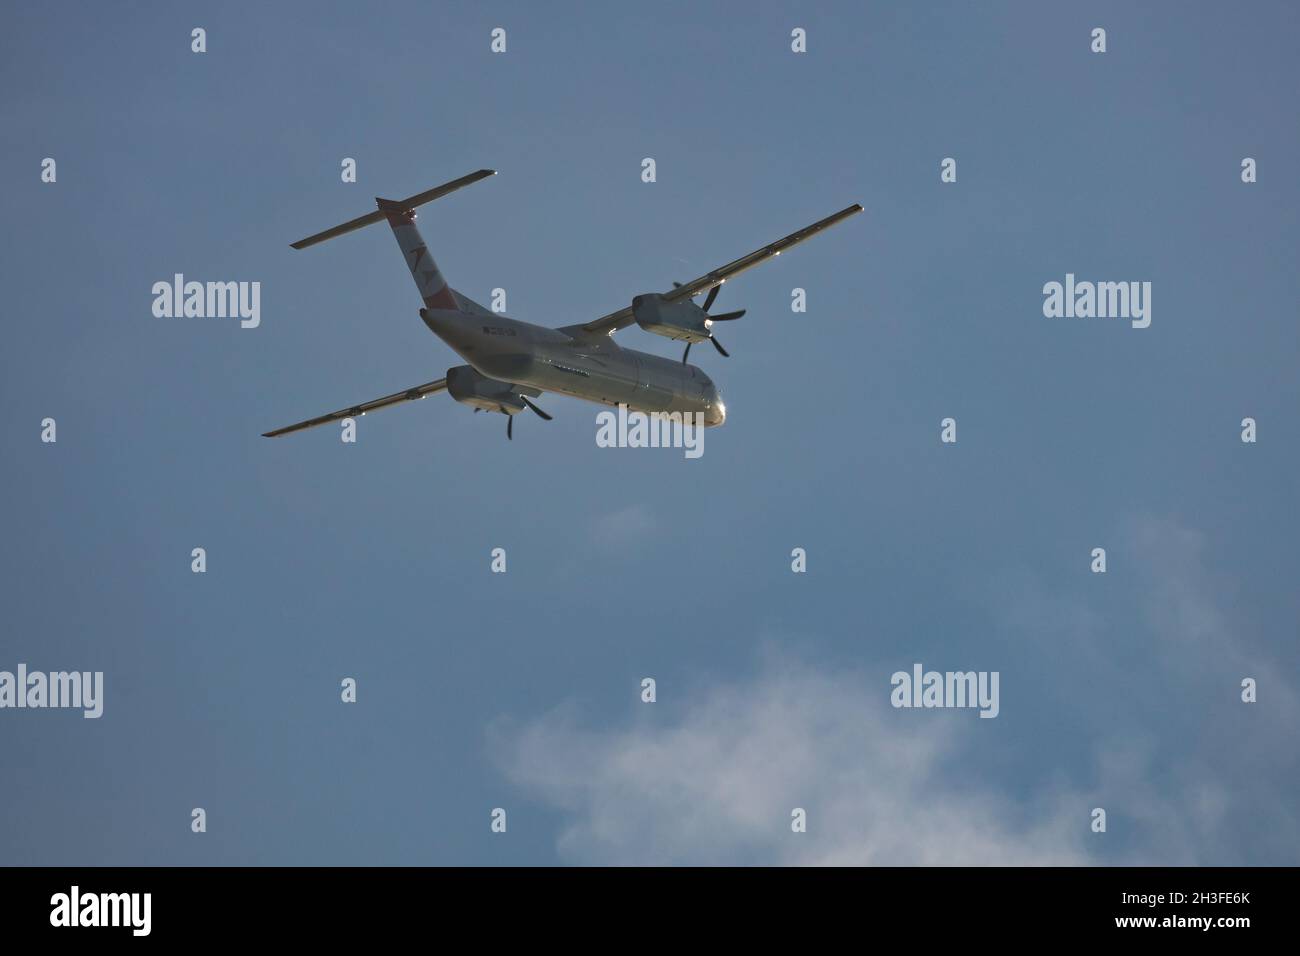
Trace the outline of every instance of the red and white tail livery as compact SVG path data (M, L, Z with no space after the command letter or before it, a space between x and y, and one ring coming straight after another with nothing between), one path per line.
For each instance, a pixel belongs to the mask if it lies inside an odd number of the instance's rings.
M430 253L415 224L416 216L415 211L399 201L377 198L376 203L391 227L427 309L458 310L459 304Z

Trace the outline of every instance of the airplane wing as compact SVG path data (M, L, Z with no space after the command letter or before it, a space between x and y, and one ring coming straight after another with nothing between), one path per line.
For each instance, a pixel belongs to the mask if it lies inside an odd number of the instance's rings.
M277 437L346 418L355 418L368 412L404 402L423 398L446 388L446 379L444 378L377 399L268 432L263 433L263 437Z
M783 251L852 216L863 211L863 207L856 203L830 216L716 269L692 281L678 286L663 295L666 300L675 301L696 296L765 261L778 255ZM633 311L629 306L582 325L584 331L612 333L634 323Z

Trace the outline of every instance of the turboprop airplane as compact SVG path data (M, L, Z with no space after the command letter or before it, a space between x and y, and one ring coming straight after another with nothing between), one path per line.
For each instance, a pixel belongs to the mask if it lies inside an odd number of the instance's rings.
M418 312L425 325L468 363L449 369L443 378L265 433L265 437L276 437L415 400L446 390L455 400L479 410L506 414L508 438L512 438L513 416L527 409L548 421L553 418L532 401L546 391L645 413L683 414L683 420L713 426L724 423L727 411L717 387L703 370L686 362L692 345L707 340L723 356L729 355L712 333L712 324L741 318L745 309L713 315L709 311L725 281L863 210L857 203L689 282L675 283L672 291L637 295L630 305L589 322L553 329L515 320L489 310L448 285L415 226L415 208L496 173L485 168L400 201L376 198L378 210L290 244L295 249L305 248L384 220L390 225L425 305ZM611 334L633 324L652 333L687 343L681 362L618 346ZM702 306L691 300L707 292Z

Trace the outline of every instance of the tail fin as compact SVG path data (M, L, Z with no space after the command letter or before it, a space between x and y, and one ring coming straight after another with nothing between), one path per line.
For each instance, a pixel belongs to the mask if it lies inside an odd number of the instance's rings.
M449 287L429 252L415 225L415 207L434 200L495 174L495 170L482 169L401 200L376 199L378 210L290 244L295 249L303 249L384 220L389 222L427 308L455 310L493 316L489 310Z
M390 225L426 307L430 309L459 310L459 303L428 250L415 224L416 213L402 202L377 198L376 203Z

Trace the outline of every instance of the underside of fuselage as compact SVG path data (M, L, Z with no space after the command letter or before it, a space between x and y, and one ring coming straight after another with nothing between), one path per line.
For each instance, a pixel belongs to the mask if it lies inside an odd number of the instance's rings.
M480 374L502 382L565 395L609 406L625 405L631 410L649 413L698 413L706 426L722 425L726 414L722 398L710 378L698 367L652 354L619 347L609 335L584 333L580 329L551 329L498 315L454 310L424 309L420 314L425 324Z

